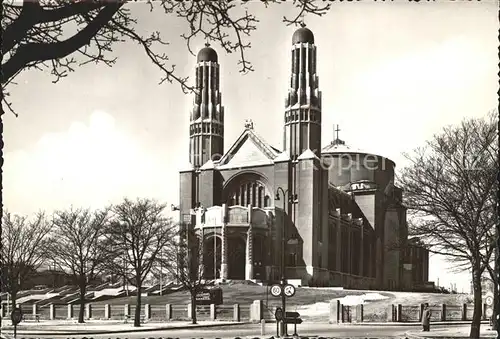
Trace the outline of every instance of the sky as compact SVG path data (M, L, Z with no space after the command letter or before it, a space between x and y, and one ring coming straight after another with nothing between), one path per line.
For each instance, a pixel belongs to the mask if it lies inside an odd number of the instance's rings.
M112 68L102 65L85 65L55 85L49 71L27 70L16 78L17 85L9 87L11 101L19 116L4 115L4 205L12 213L29 214L42 210L49 212L74 206L99 208L127 197L155 198L170 205L179 203L178 171L188 163L188 130L192 96L183 94L178 84L158 84L162 74L148 59L139 45L127 42L115 46L114 51L119 58ZM455 124L468 117L482 117L497 106L498 31L497 0L480 2L446 1L411 3L406 1L347 3L333 2L329 13L321 17L305 16L306 26L314 32L318 56L319 87L323 94L322 144L326 146L333 138L334 123L340 125L340 137L351 146L386 156L396 162L398 170L406 165L402 154L422 145L445 126ZM270 144L281 149L284 101L289 81L291 38L295 28L282 23L282 16L297 14L297 10L288 2L266 8L258 2L250 2L247 6L260 21L249 39L253 46L245 53L256 71L244 75L238 72L238 54L225 54L217 43L211 46L218 51L221 68L222 101L225 108L225 151L229 148L243 130L245 119L252 119L256 131ZM149 12L147 4L138 2L126 4L138 20L137 31L144 33L159 30L170 44L162 47L176 66L179 77L194 76L195 57L189 53L181 34L189 32L187 24L160 11ZM446 287L455 282L459 291L469 291L469 277L465 274L451 274L447 261L435 255L430 258L430 280ZM201 49L205 42L201 37L192 45L195 50Z

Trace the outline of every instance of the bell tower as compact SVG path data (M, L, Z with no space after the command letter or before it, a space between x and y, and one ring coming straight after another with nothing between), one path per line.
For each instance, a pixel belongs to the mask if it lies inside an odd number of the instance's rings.
M317 49L314 43L314 34L304 25L293 33L291 53L292 51L291 74L289 92L285 100L284 135L284 150L288 152L292 160L296 160L298 156L309 148L317 157L321 157L321 93L318 88L319 80L316 73L317 59Z
M196 92L190 119L190 137L189 156L190 162L196 170L209 160L217 160L223 155L224 139L224 109L221 103L220 82L220 69L218 61L218 56L215 50L207 43L205 48L201 49L197 55L196 74Z

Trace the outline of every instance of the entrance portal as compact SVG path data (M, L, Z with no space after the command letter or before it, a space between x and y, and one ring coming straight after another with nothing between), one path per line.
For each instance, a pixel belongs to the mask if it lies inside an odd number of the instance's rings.
M245 251L246 247L245 241L240 237L229 237L227 242L228 244L228 251L227 255L228 261L228 279L239 280L245 280L245 259L246 255Z
M212 236L204 240L204 279L216 279L220 278L221 256L221 239L217 236Z

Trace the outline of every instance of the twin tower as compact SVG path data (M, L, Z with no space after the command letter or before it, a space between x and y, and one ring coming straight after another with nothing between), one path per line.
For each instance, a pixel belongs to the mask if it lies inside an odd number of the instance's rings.
M318 88L319 80L317 74L317 49L314 43L314 35L309 29L302 27L294 32L292 39L291 58L291 74L288 94L285 100L284 131L284 152L285 150L293 161L304 151L308 149L314 152L317 157L321 157L321 93ZM196 92L190 120L190 142L189 153L191 165L197 169L204 165L208 160L218 160L224 153L224 108L221 103L220 80L220 67L216 51L207 45L197 54L196 75Z

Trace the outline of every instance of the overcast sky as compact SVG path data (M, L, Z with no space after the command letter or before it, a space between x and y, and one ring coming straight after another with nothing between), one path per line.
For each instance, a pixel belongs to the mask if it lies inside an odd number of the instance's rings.
M137 44L125 43L114 47L119 59L114 67L87 65L56 84L48 72L26 71L16 78L17 85L10 88L10 98L20 117L7 114L5 120L4 204L11 212L29 214L41 209L49 212L72 205L98 208L127 196L156 198L169 204L178 202L178 169L188 163L188 126L192 97L183 95L177 84L157 85L161 75ZM314 32L318 53L318 69L320 89L323 93L323 146L332 141L334 124L340 124L340 137L352 146L389 157L401 168L404 164L402 154L420 146L446 125L459 123L463 118L483 116L497 106L498 29L497 0L477 2L410 3L406 1L350 3L332 2L332 10L322 18L306 17L307 26ZM236 53L226 55L218 45L212 45L220 54L222 99L225 110L225 151L244 129L244 120L251 118L258 133L273 146L282 149L282 131L284 100L289 82L291 37L295 29L280 22L283 15L298 13L288 2L265 9L257 2L247 5L261 21L251 38L252 48L246 55L256 70L248 75L239 74ZM182 77L194 75L195 56L190 55L180 35L188 30L186 23L158 11L150 13L145 3L128 3L133 15L139 19L138 32L160 30L171 44L164 47ZM448 264L435 256L431 258L430 279L448 287L450 282L456 282L459 289L469 290L468 276L447 273ZM205 41L199 39L195 47L201 49Z

